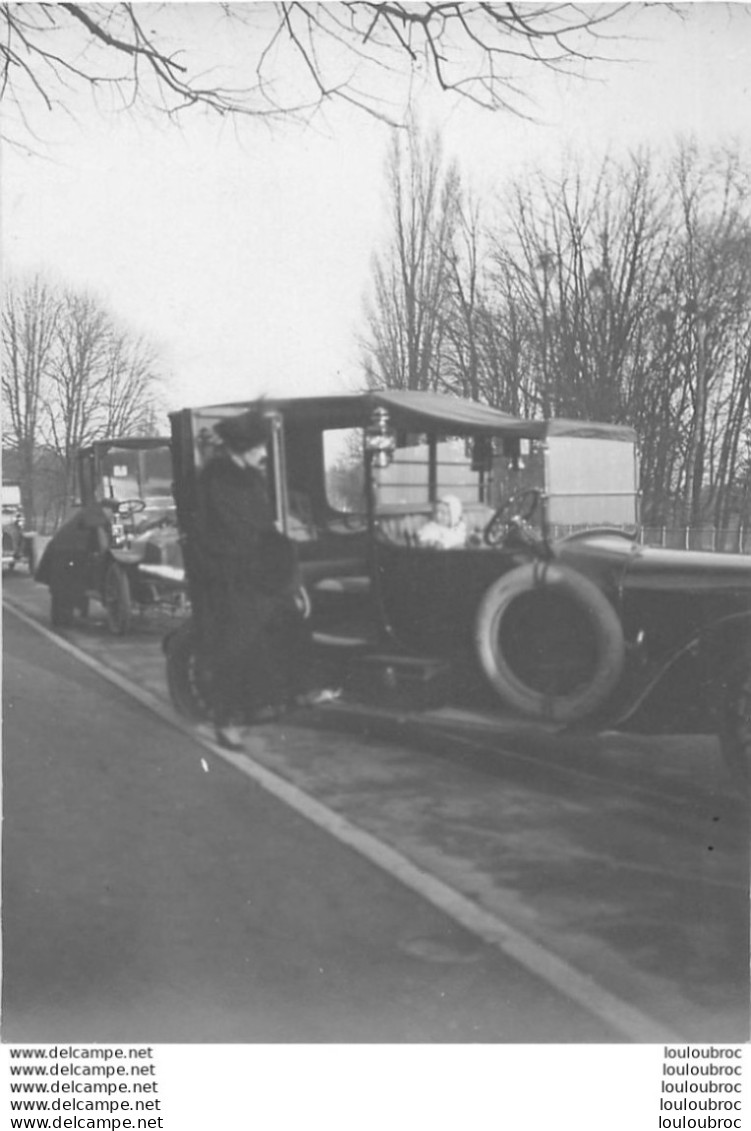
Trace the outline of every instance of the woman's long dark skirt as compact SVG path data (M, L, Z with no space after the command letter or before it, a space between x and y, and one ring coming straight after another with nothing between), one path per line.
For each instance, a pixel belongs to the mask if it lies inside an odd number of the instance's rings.
M217 577L208 583L203 615L203 636L210 667L214 721L219 726L250 721L258 711L287 703L303 689L309 664L309 634L301 616L289 598L265 594L246 582L235 578Z

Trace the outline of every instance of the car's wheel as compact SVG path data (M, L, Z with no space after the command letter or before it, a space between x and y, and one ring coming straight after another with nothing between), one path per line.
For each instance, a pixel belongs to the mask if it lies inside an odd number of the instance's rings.
M751 792L751 663L734 675L729 682L724 699L720 737L721 748L728 769L740 787L747 792Z
M207 666L200 657L195 627L192 621L187 621L165 639L164 650L166 655L167 683L171 700L178 713L194 722L206 721L210 716L210 674Z
M55 585L50 587L51 604L50 609L50 617L52 626L58 628L69 627L73 621L75 603L66 587Z
M510 709L535 719L566 723L586 717L601 706L617 685L623 671L625 648L622 626L612 604L591 580L560 564L537 561L513 570L491 585L481 601L475 621L475 643L481 667L498 696Z
M126 571L117 563L113 561L107 569L104 582L104 602L107 624L110 632L116 635L123 635L127 633L130 627L132 618L132 604L130 584Z

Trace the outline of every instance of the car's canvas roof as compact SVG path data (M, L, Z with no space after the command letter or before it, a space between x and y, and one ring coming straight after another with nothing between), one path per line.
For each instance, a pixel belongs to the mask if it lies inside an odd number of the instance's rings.
M534 439L543 439L550 436L583 436L632 442L637 438L634 430L628 426L562 419L554 419L530 421L517 418L478 402L430 392L395 390L378 390L357 394L288 398L265 398L261 400L203 407L192 411L199 414L225 416L253 407L281 411L288 423L319 423L330 428L363 426L367 423L374 409L380 407L387 409L393 428L408 430L437 430L449 435L462 434L478 434L512 436Z
M156 448L168 447L171 442L169 437L129 437L125 438L109 438L95 441L83 447L82 452L98 450L103 451L113 448L128 450L146 450Z

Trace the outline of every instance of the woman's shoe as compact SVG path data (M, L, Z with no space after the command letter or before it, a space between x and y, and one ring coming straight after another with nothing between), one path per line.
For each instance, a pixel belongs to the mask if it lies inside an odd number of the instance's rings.
M237 751L245 749L242 733L239 727L233 725L215 726L215 736L217 744L221 747L228 750Z

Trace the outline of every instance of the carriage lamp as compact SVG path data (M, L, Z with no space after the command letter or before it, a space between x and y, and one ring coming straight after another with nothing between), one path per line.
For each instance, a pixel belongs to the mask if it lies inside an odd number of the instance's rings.
M396 438L390 427L389 417L386 409L378 407L374 409L369 422L365 430L365 449L373 466L382 469L388 467L392 460L396 445Z

